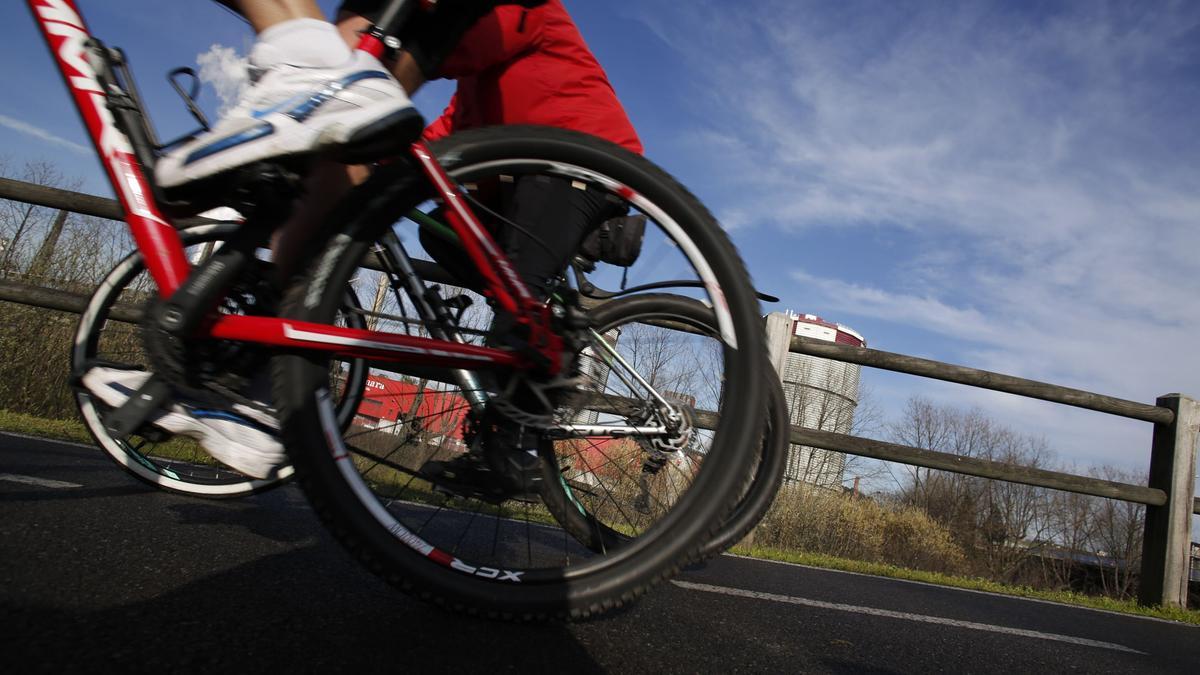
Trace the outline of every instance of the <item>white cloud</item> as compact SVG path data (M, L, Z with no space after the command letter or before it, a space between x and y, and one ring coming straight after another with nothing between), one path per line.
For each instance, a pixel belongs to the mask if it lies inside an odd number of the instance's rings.
M201 81L213 87L220 101L217 114L223 114L234 105L247 79L247 58L238 54L234 48L213 43L208 50L196 56L196 61L199 67L198 75Z
M922 328L948 337L993 343L1002 331L989 325L987 320L978 310L952 307L934 297L897 294L877 288L836 279L819 278L796 269L790 276L796 283L813 293L814 301L848 314L900 322L911 321L918 317Z
M13 130L36 138L83 155L90 155L95 152L90 148L57 135L29 123L0 114L0 126L6 127Z

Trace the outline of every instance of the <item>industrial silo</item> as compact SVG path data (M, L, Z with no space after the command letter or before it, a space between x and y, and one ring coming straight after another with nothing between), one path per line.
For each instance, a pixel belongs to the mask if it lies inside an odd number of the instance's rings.
M784 359L781 378L792 424L841 433L850 433L858 400L860 366L853 364L789 352ZM792 444L790 448L784 475L785 482L802 482L826 488L841 489L845 462L845 454L811 447ZM850 327L826 321L814 315L787 312L793 335L858 346L866 346L864 338Z

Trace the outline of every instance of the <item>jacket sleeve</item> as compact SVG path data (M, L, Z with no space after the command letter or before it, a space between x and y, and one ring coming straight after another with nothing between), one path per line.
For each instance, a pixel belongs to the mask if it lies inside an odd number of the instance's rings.
M478 74L496 65L504 63L529 50L535 45L542 32L543 13L539 8L530 9L516 5L500 5L484 16L468 30L442 66L439 75L446 78L456 78Z
M441 115L426 127L423 133L424 140L429 141L434 141L449 135L454 131L453 119L457 106L458 96L456 92Z

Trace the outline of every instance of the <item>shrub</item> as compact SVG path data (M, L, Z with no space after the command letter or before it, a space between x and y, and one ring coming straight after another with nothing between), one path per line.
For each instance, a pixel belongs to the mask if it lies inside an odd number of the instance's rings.
M939 572L954 572L964 568L965 555L952 540L947 529L930 519L921 509L884 505L868 499L853 499L838 493L806 486L785 485L767 515L752 534L754 545L802 551Z

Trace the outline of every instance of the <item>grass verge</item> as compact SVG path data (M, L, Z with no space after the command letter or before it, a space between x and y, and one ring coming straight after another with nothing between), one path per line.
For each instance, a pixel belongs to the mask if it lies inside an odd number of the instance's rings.
M888 564L865 562L812 553L760 547L737 547L729 551L735 555L794 563L809 566L928 583L937 585L1047 601L1200 625L1200 611L1174 608L1146 607L1129 600L1121 600L1100 596L1093 596L1067 591L1040 590L1024 586L1014 586L978 578L961 577L898 567Z
M49 419L0 409L0 431L17 433L44 438L94 445L95 442L83 422L76 419ZM182 461L205 465L216 465L215 461L192 440L187 438L176 437L164 442L148 442L139 448L143 454L155 457L155 461L166 459ZM142 442L135 436L133 442Z
M0 431L18 433L52 439L89 444L93 444L93 439L83 423L74 419L48 419L0 409Z

